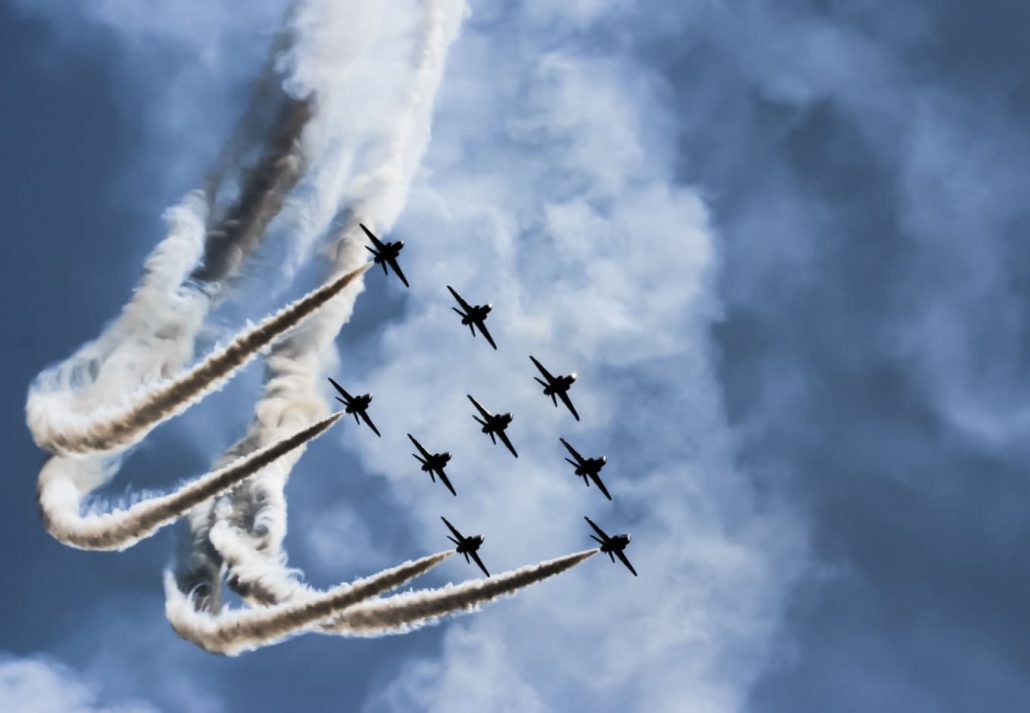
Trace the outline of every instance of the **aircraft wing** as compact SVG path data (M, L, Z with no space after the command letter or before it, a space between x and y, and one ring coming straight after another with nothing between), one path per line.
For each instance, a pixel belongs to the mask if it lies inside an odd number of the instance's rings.
M518 454L513 446L504 430L500 430L496 432L497 436L513 455L516 458L518 458Z
M409 433L407 435L408 437L423 457L427 460L430 458L430 455L418 441Z
M471 305L464 300L452 287L448 285L447 288L459 304L465 311L467 313L471 311Z
M473 551L469 553L472 558L488 578L490 576L487 569L479 557L477 551Z
M589 477L606 497L607 499L612 500L612 497L606 488L598 474L591 474Z
M621 550L615 552L615 554L624 565L631 571L634 576L638 576L637 573L627 558Z
M558 395L577 421L580 420L579 416L568 395L566 391L561 391Z
M378 437L381 437L381 434L368 415L366 411L360 411L360 417L373 431Z
M333 379L329 376L329 380L334 388L342 395L343 395L346 400L344 403L349 403L353 397L338 383Z
M406 287L410 287L408 282L395 258L391 257L386 260L395 273Z
M497 347L485 325L485 320L482 320L475 323L483 335L486 340L493 348L493 349L497 350Z
M488 419L493 415L488 411L480 404L470 395L467 395L472 404L475 406L484 419Z
M588 517L585 516L585 519L598 535L600 535L603 540L608 541L609 537L601 528Z
M444 470L442 468L435 471L438 476L443 483L454 496L457 495L455 490L449 480L445 474Z
M554 382L555 379L553 375L548 372L539 361L534 358L531 354L529 358L530 358L533 363L543 375L549 384Z
M445 518L441 516L441 519L453 534L460 540L464 540L464 538L458 530Z
M560 438L561 442L575 459L578 463L583 463L584 459L581 454L576 451L564 438Z
M361 228L369 239L373 242L377 249L381 250L384 246L382 242L363 224L359 223L360 228Z

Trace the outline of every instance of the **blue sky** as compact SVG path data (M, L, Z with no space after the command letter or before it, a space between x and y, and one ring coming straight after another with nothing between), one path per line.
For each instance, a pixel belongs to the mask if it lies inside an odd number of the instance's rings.
M450 53L428 152L398 225L412 291L370 275L352 321L339 336L341 372L376 393L377 420L401 437L409 429L453 450L458 501L423 481L400 441L375 443L345 424L310 449L289 484L291 562L321 587L442 547L439 514L487 534L486 563L505 569L586 546L581 514L632 533L639 581L597 559L514 600L412 634L373 640L304 637L235 659L215 658L178 639L164 620L160 570L172 557L176 535L168 530L120 555L64 549L42 530L33 502L33 476L43 461L24 425L24 394L33 375L99 332L130 294L145 256L162 236L161 212L197 184L239 112L285 4L266 0L240 14L231 3L156 2L143 13L133 3L109 0L82 4L18 2L0 9L0 67L8 93L0 171L8 229L4 401L10 483L1 521L9 585L1 590L0 703L36 700L42 710L487 710L776 710L1025 710L1028 703L1030 561L1025 553L1025 388L1027 175L1025 14L1004 3L915 2L888 8L865 2L697 3L478 2ZM204 469L245 428L262 373L252 366L229 388L153 434L104 493L169 486ZM319 260L272 296L261 289L285 243L272 243L212 323L219 335L314 283ZM510 464L469 428L465 390L516 413L513 436L525 457ZM585 423L575 426L533 391L527 353L580 373L576 399ZM448 309L445 282L495 305L497 355L459 331ZM612 505L568 476L556 446L559 433L607 456ZM431 585L470 576L453 560L426 578ZM373 87L357 83L356 110L376 111Z

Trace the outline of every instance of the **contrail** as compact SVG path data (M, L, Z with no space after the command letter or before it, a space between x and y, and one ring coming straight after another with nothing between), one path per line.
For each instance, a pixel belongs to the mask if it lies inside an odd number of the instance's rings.
M454 551L445 551L411 561L350 584L342 584L322 594L296 602L258 610L224 611L216 616L197 611L186 594L180 591L170 570L165 572L166 616L179 635L210 652L231 655L276 643L293 634L299 633L326 619L337 615L360 602L392 589L427 571L452 555Z
M77 548L96 550L123 550L177 519L199 503L231 488L244 479L256 473L283 455L321 434L340 418L343 413L336 413L283 440L261 449L226 466L200 477L169 494L144 500L124 509L101 514L80 515L82 495L104 479L101 471L103 467L98 458L93 473L95 477L84 483L79 463L70 458L57 456L50 459L40 472L37 494L39 508L45 526L49 533L63 543Z
M457 35L465 9L464 0L426 0L411 83L384 141L379 128L343 146L331 111L319 114L327 97L341 107L336 74L324 59L340 64L339 41L343 24L323 34L318 10L279 33L276 47L289 46L293 55L282 62L270 60L241 123L208 176L204 194L193 194L168 214L170 233L148 259L144 279L116 322L67 361L36 378L25 408L35 443L54 454L39 473L38 504L46 528L59 540L74 547L108 550L125 548L187 514L192 536L188 558L165 576L167 615L177 633L210 651L234 655L309 629L343 635L371 636L409 630L450 614L468 611L566 570L596 553L590 550L472 582L382 599L376 598L418 576L454 553L443 551L319 593L289 571L282 545L286 532L285 485L307 442L326 430L341 414L326 415L323 376L335 363L334 337L349 319L367 266L358 219L387 234L399 217L429 139L433 107L450 45ZM166 495L151 497L111 512L81 512L83 499L110 478L127 449L140 442L151 430L216 390L259 353L267 351L266 384L247 433L210 472ZM216 297L228 290L270 229L287 231L303 255L317 237L326 239L332 279L238 335L190 368L195 338ZM221 611L222 574L254 609ZM364 156L383 157L372 169L351 176L350 166ZM260 100L275 88L275 106ZM289 261L282 268L287 278L297 266Z
M313 115L313 98L298 100L287 97L276 122L277 132L267 144L265 153L245 177L240 196L224 217L207 235L202 265L196 268L189 277L193 282L221 287L239 273L241 265L254 250L264 236L269 223L280 211L287 194L294 188L302 175L303 161L299 144L300 136Z
M596 554L599 550L595 548L481 579L436 589L411 592L386 599L369 600L319 625L322 632L348 636L376 636L401 633L429 624L446 615L473 612L482 605L507 596L512 596L519 590L565 571ZM245 586L237 585L237 591L248 600L264 606L275 606L298 600L309 600L319 594L291 576L283 576L284 565L255 554L240 538L238 531L223 522L211 529L211 539L233 574L246 582Z
M457 37L465 6L462 0L433 0L426 5L424 24L416 53L416 68L398 120L392 128L383 161L371 171L355 178L355 191L365 195L359 204L348 209L348 215L330 250L333 261L339 271L364 259L364 237L358 225L359 219L379 230L388 231L396 221L406 201L412 180L429 141L435 99L442 79L449 45ZM345 298L338 300L303 327L274 345L269 359L265 392L258 406L259 416L252 429L256 443L267 434L266 422L278 426L280 419L272 417L303 405L322 401L321 381L334 363L333 339L349 319L361 285ZM255 503L260 507L252 513L252 519L261 526L260 546L263 552L254 556L273 567L280 557L282 538L285 534L285 501L280 494L290 471L285 470L279 478L270 471L266 476L254 479L230 496L236 500L234 512ZM241 592L254 590L247 579L248 571L234 572L230 563L229 584ZM289 572L282 571L281 586L289 586ZM203 562L203 551L195 551L190 559ZM197 523L203 530L210 520L198 519ZM266 585L272 577L266 568L263 576ZM244 538L241 542L253 542L253 538ZM213 571L209 564L202 569Z
M134 445L160 423L184 411L208 394L216 390L275 339L323 307L366 269L367 264L341 276L307 294L239 335L229 343L177 378L152 388L134 399L134 403L120 409L105 409L91 418L76 414L61 424L50 403L46 413L41 413L31 393L28 406L30 428L38 445L47 450L60 454L103 452Z
M182 292L177 288L202 255L207 205L200 193L193 192L163 214L169 226L168 234L146 259L143 275L132 297L115 320L95 339L82 346L71 357L39 374L31 386L26 408L30 425L37 420L41 428L46 428L47 416L67 410L89 412L104 406L110 394L122 394L179 370L192 356L195 336L210 305L208 297L194 291Z
M514 594L519 590L565 571L596 554L599 550L594 548L489 577L433 590L415 591L389 598L370 601L353 607L334 621L330 629L336 633L359 636L377 636L406 632L433 622L445 615L476 611L480 606Z

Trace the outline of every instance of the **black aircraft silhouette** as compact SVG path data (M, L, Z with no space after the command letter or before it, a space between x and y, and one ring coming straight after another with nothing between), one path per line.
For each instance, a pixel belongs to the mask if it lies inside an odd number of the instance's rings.
M482 419L473 414L473 418L482 425L482 432L487 433L491 438L492 442L496 444L498 437L511 453L518 459L518 454L508 438L505 430L512 420L512 415L508 413L494 415L488 411L469 394L468 398L480 413L482 417Z
M412 454L421 464L421 470L430 474L432 480L435 482L435 476L438 475L441 481L455 497L456 493L444 471L445 467L452 457L449 452L430 454L409 432L408 437L419 452L419 454Z
M590 458L585 458L572 447L564 438L560 438L561 442L573 457L575 460L567 458L564 459L575 467L575 475L582 477L585 485L589 485L588 478L593 481L603 494L611 501L612 497L598 475L606 463L606 458L602 456Z
M546 370L541 363L531 355L529 358L545 378L546 382L537 377L533 378L544 387L543 393L551 398L553 403L557 407L557 398L561 399L578 422L580 420L577 412L568 396L568 390L576 380L577 376L575 372L570 374L556 377Z
M492 309L492 304L480 305L471 305L458 294L449 284L447 288L461 307L461 309L451 308L462 317L461 321L463 325L469 326L471 332L475 337L475 329L478 328L488 343L496 350L497 347L485 325L485 321L489 313Z
M618 557L621 562L637 577L637 573L624 554L623 551L630 542L632 537L628 534L620 534L613 536L608 535L586 515L585 519L600 537L591 535L592 539L599 543L601 552L608 554L610 559L614 562L614 558Z
M467 537L463 536L446 518L441 517L441 519L453 534L455 537L447 536L456 546L456 550L459 554L463 554L468 564L470 556L488 578L490 576L488 571L476 552L485 539L482 535L475 535Z
M384 274L388 274L387 265L391 268L407 288L409 284L396 260L404 246L403 241L383 243L365 226L359 223L360 227L374 244L375 249L366 245L366 249L372 253L374 264L380 264L383 268Z
M381 437L380 433L368 415L367 410L372 398L372 394L366 394L355 396L350 395L342 386L330 377L329 380L335 389L341 394L343 398L336 397L337 400L344 404L346 413L351 414L355 417L355 421L359 423L359 418L365 422L377 436Z

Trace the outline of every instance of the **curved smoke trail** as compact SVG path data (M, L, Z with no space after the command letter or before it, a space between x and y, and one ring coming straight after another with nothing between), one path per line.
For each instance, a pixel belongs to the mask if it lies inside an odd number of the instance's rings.
M285 485L307 442L329 428L341 414L328 415L321 380L337 359L332 341L351 315L367 266L358 220L387 233L398 218L429 139L433 107L450 44L456 38L465 10L464 0L426 0L412 80L379 154L385 157L369 171L348 177L346 152L337 151L323 100L333 98L335 75L303 61L307 52L320 61L338 37L312 38L324 24L301 12L322 2L339 16L335 1L309 0L293 4L243 120L207 177L205 187L168 212L169 233L147 261L140 285L118 319L95 340L33 382L25 410L35 442L54 455L39 473L38 502L44 524L54 537L73 547L122 550L179 518L187 517L192 537L186 559L165 576L168 618L178 633L209 651L232 654L266 645L303 631L369 636L408 630L449 614L468 611L563 571L595 554L593 549L473 582L378 599L454 554L440 552L320 593L304 584L286 566L282 544L286 531ZM82 512L83 500L112 477L126 450L141 441L150 431L218 389L254 357L267 350L266 381L251 427L210 472L165 495L146 498L122 509ZM289 211L301 247L322 236L334 275L319 287L237 336L189 369L196 337L215 301L234 284L247 260ZM223 575L254 609L222 611L220 597ZM221 201L222 185L237 191L230 201ZM282 267L289 278L296 266L288 262Z
M449 45L456 39L464 11L463 0L431 0L427 4L416 56L415 71L398 118L389 135L383 160L372 170L355 178L353 191L364 195L358 205L346 211L347 217L331 245L331 259L338 270L365 260L364 237L358 225L359 218L375 230L388 231L397 219L405 203L415 173L429 141L434 103L443 75ZM288 413L317 413L323 406L322 385L324 377L334 363L333 339L351 316L356 290L350 299L340 299L297 332L276 344L268 361L265 391L256 409L257 416L247 436L251 447L278 436ZM232 495L235 507L228 512L246 513L243 525L249 520L251 537L239 539L244 543L258 543L249 549L250 557L237 556L238 572L230 565L229 582L235 589L248 589L248 571L262 571L266 583L278 569L282 586L289 587L290 573L282 564L281 544L286 531L286 507L282 492L291 469L285 461L252 480ZM216 569L206 560L207 544L204 532L211 522L210 516L196 519L195 547L190 559L193 567L209 573Z
M426 572L452 555L454 551L446 551L424 557L375 574L351 584L341 584L323 593L310 595L293 602L261 609L245 611L222 611L216 616L197 610L189 600L179 589L171 572L165 573L166 615L175 630L184 638L211 652L232 655L251 649L276 643L293 634L299 633L328 618L336 617L358 603L395 588Z
M103 467L98 458L93 460L94 468L84 468L73 459L57 456L50 459L40 472L37 491L39 508L46 530L62 543L82 549L103 550L122 550L153 534L160 528L176 520L198 504L228 490L276 460L321 434L340 418L341 413L337 413L284 439L269 445L184 485L172 493L144 500L124 509L98 514L80 515L82 497L96 486L102 478L82 478L83 471L99 475Z
M365 265L336 278L283 308L256 325L240 333L229 343L180 376L151 388L122 408L108 408L89 416L78 414L68 415L48 398L43 405L32 391L27 408L30 428L38 445L47 450L61 454L84 454L126 448L135 444L159 424L179 414L218 389L274 340L322 308L366 269Z

